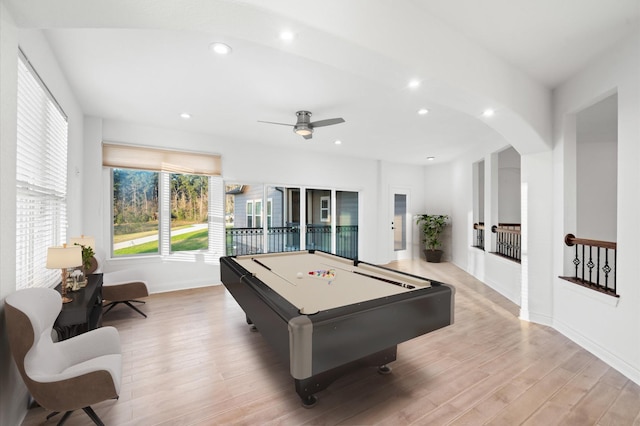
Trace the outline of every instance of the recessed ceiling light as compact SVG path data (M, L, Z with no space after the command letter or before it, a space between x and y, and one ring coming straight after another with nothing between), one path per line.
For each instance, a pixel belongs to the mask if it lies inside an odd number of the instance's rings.
M424 115L428 114L429 110L425 108L422 108L417 111L417 113L420 115Z
M226 55L230 53L231 53L232 48L228 45L220 42L214 42L209 45L210 50L220 55Z
M295 34L291 31L287 30L285 30L281 32L279 36L281 40L286 41L291 41L295 38Z
M484 110L482 114L485 117L490 117L495 115L495 110L489 108L489 109Z
M335 139L334 144L339 145L343 144L342 143L342 141L340 140L336 140Z
M435 159L435 157L431 156L427 157L427 160L430 161L434 161Z
M408 87L412 89L415 89L420 86L420 81L416 79L412 79L414 80L410 80L408 84Z
M180 117L186 120L186 119L190 119L191 118L191 114L187 113L188 112L184 112L180 114Z

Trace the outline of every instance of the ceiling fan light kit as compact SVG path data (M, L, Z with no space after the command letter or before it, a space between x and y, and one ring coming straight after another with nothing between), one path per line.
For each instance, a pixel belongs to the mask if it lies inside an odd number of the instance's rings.
M320 127L338 124L345 122L344 118L335 118L311 122L310 119L312 113L308 111L297 111L296 114L297 118L297 122L293 125L285 123L281 123L258 120L258 122L270 124L293 126L293 132L307 139L311 139L314 127Z
M313 131L313 130L303 125L299 126L297 125L295 126L294 127L294 133L303 136L311 135Z

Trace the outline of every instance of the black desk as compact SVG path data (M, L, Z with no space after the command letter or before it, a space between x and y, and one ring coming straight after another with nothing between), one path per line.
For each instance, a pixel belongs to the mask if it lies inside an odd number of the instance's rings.
M66 339L96 328L100 327L102 323L102 296L103 274L89 274L87 286L77 291L68 291L67 295L73 298L73 301L62 305L61 311L54 324L54 328L58 333L60 340ZM60 292L60 284L55 288Z

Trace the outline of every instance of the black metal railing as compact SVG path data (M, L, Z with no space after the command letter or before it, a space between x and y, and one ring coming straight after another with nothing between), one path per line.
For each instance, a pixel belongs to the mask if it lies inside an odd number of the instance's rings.
M263 244L263 228L226 228L225 232L226 250L226 254L229 256L235 255L256 254L263 252L262 246Z
M306 249L314 249L329 252L331 251L331 225L318 225L308 224L306 227Z
M491 227L492 232L497 234L496 239L495 251L494 253L514 261L519 262L521 261L521 225L512 223L501 223Z
M474 243L473 247L475 247L484 250L484 231L485 229L484 222L480 222L478 223L474 223L473 227L474 231Z
M578 238L571 234L567 234L564 240L565 244L570 247L575 246L575 251L572 263L574 264L575 270L573 277L559 277L568 281L605 293L613 296L618 297L616 285L616 265L617 243L604 241Z
M226 255L239 255L263 253L263 228L226 228ZM283 252L300 250L300 228L298 224L289 226L268 228L267 237L267 252ZM336 254L357 260L358 250L358 225L352 226L336 226ZM331 252L331 226L325 225L307 225L306 236L306 248Z
M296 251L300 249L300 228L298 224L294 226L276 227L268 228L267 238L268 244L268 252L281 252Z
M358 225L352 225L350 226L340 226L336 227L336 254L345 257L352 259L357 259L358 255Z

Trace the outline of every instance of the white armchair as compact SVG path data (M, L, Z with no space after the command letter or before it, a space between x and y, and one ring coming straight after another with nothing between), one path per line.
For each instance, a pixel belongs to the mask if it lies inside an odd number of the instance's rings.
M82 408L97 425L103 424L90 405L109 399L118 398L121 383L122 359L119 334L114 327L105 327L96 329L61 342L54 342L52 338L52 327L61 309L62 304L60 294L52 289L32 288L17 291L5 298L6 328L12 355L29 392L43 408L54 411L47 419L60 412L65 412L58 425L62 424L74 410Z

